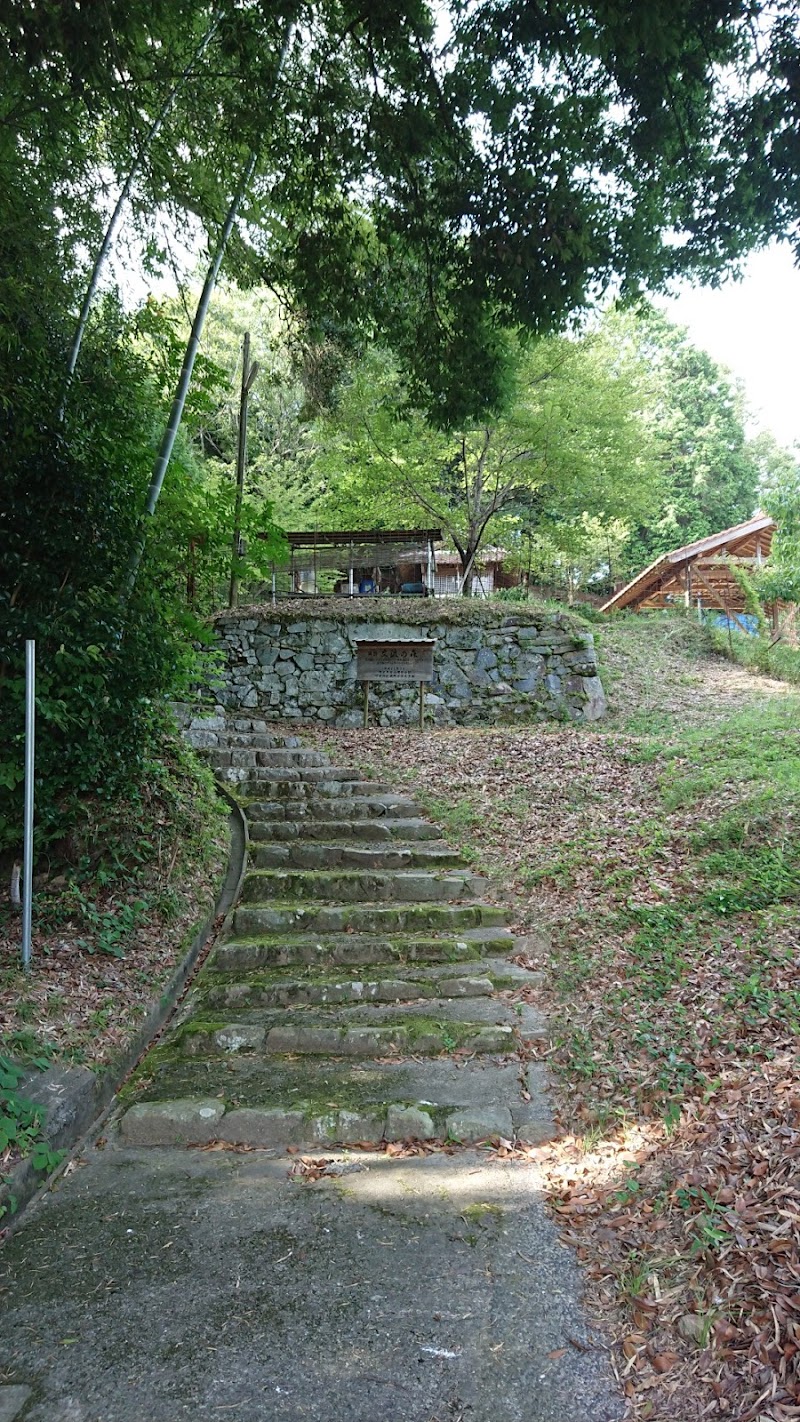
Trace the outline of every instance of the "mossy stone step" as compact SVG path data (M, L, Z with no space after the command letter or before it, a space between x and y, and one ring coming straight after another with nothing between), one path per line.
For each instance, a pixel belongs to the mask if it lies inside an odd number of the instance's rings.
M219 1007L290 1005L293 1001L303 1002L303 993L310 993L308 1001L336 1001L334 997L317 998L316 994L342 988L342 1001L394 1000L394 985L410 987L419 997L481 996L496 990L512 991L521 987L541 987L545 974L527 970L507 958L489 956L459 961L421 962L386 962L362 965L367 969L357 975L327 961L231 972L220 970L217 965L207 966L193 991L193 999L207 1005ZM386 997L371 992L371 984L386 985ZM461 985L480 983L482 988Z
M272 799L283 800L346 800L367 796L379 796L391 793L391 787L381 782L358 778L357 771L349 778L343 771L341 779L332 771L308 772L308 777L298 772L277 770L272 767L255 767L237 769L233 767L222 768L218 773L224 777L238 779L242 793L248 796L269 794Z
M445 1037L483 1028L507 1027L524 1040L542 1038L547 1034L541 1013L528 1002L514 1003L490 995L475 993L430 998L413 996L405 1001L372 1002L359 999L351 1002L280 1006L264 1005L209 1009L198 1000L190 1001L190 1013L176 1030L176 1038L200 1029L236 1026L237 1030L251 1029L332 1027L346 1029L358 1026L381 1028L406 1028L410 1039L418 1032L441 1031Z
M451 968L448 976L431 977L386 975L352 979L335 978L327 979L277 977L211 984L206 985L200 995L206 1008L236 1009L251 1007L273 1007L303 1005L318 1005L367 1002L394 1003L421 998L447 998L491 996L494 986L492 978L476 974L455 974Z
M275 793L281 794L340 793L363 793L364 789L387 790L392 788L382 782L366 778L359 769L333 767L326 763L314 765L275 765L264 759L270 752L241 750L230 752L210 752L209 761L221 769L244 769L250 772L248 779L276 788ZM339 787L335 792L325 788L331 786ZM230 763L223 758L227 755L231 756ZM350 792L349 786L360 787Z
M254 818L254 812L264 806L249 806L248 811L249 836L253 842L292 843L300 841L308 847L319 841L324 843L333 841L356 845L390 845L398 841L420 843L439 841L440 830L429 822L418 818L368 818L313 821L307 817L300 820Z
M245 796L248 821L299 820L313 819L317 822L389 818L419 819L417 803L408 796L376 793L346 795L281 798L258 798L254 795Z
M401 904L309 904L296 902L276 903L269 906L239 907L234 911L233 932L236 937L254 937L264 934L273 935L280 932L345 933L417 933L428 929L451 933L471 927L504 925L508 916L505 910L485 904L425 903Z
M378 1058L437 1055L462 1048L472 1053L508 1054L516 1050L513 1028L503 1025L453 1024L422 1020L417 1023L402 1020L388 1023L342 1025L306 1024L261 1025L239 1021L208 1027L192 1021L191 1030L179 1036L180 1047L185 1055L217 1057L229 1053L239 1053L374 1057Z
M416 845L393 844L377 846L349 845L340 841L307 843L305 839L287 844L259 844L250 851L249 862L255 869L332 870L336 869L397 871L410 869L465 868L463 857L443 841L431 841Z
M521 1082L518 1063L477 1056L468 1071L448 1057L376 1063L355 1058L229 1057L212 1078L207 1060L169 1056L161 1047L149 1056L139 1080L126 1088L127 1100L133 1102L119 1126L123 1142L145 1146L201 1144L214 1140L257 1146L347 1144L362 1140L448 1138L466 1143L495 1135L539 1143L553 1134L553 1124L542 1096L542 1067L534 1064Z
M322 939L312 934L290 934L246 940L221 942L216 948L211 962L214 969L228 974L299 965L314 967L378 964L406 965L423 963L447 965L481 961L483 955L502 952L512 943L510 936L494 929L465 931L462 936L434 938L410 934L398 938L361 933L329 934Z
M243 904L262 904L276 900L321 900L333 903L376 903L386 901L413 903L473 899L485 889L486 881L467 870L432 873L421 870L391 871L263 869L249 872L243 882L240 899Z

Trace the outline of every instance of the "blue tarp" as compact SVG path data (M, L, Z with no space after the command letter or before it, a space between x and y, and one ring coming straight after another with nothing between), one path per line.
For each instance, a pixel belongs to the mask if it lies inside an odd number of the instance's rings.
M713 626L727 632L729 626L732 631L741 631L746 630L750 635L757 636L759 630L757 616L743 612L734 617L729 617L722 613L705 614Z

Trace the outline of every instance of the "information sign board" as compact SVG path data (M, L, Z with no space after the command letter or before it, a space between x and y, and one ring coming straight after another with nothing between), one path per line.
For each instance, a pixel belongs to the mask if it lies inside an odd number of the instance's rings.
M433 677L433 654L435 640L416 640L356 641L357 658L356 679L365 682L422 683L431 681Z

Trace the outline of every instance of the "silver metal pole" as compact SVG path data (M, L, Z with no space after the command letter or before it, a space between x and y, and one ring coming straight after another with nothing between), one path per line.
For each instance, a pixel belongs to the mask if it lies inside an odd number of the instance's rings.
M31 954L32 920L33 834L34 800L35 693L35 640L26 640L25 758L24 838L23 859L23 910L22 933L22 962L24 968L29 969Z

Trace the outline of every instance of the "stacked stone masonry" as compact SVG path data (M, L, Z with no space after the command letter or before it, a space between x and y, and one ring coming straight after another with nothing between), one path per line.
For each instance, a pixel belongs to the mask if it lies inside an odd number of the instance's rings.
M356 641L435 639L434 679L425 689L425 720L436 725L504 724L547 719L594 721L604 715L605 703L592 636L561 614L499 615L493 624L482 618L473 625L455 625L443 615L439 620L433 607L427 621L358 620L352 617L303 616L297 609L278 609L272 614L230 613L217 618L216 633L223 660L220 683L214 688L217 701L230 712L256 712L262 720L318 720L337 727L358 727L363 717L363 686L356 681ZM387 726L416 723L420 696L416 685L371 684L370 713L372 723Z

